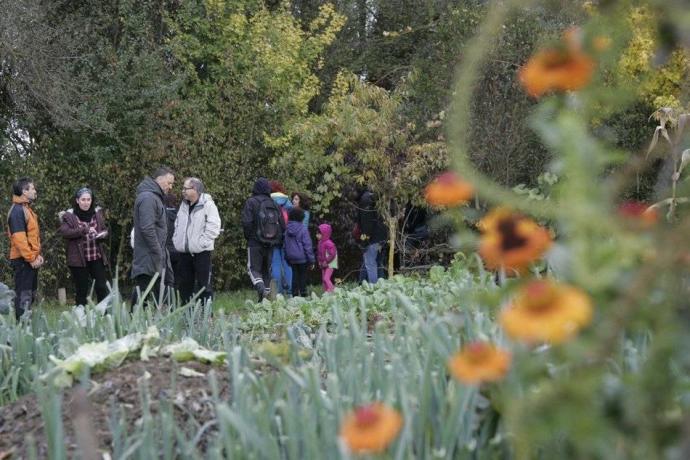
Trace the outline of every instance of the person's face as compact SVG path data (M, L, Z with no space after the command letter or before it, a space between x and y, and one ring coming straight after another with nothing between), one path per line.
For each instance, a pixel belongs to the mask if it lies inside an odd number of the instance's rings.
M199 194L192 185L191 181L188 180L183 183L182 194L184 199L191 203L195 203L199 198Z
M316 236L317 240L318 240L322 239L322 234L318 232L317 232Z
M77 200L78 205L80 209L84 211L88 211L90 209L92 201L92 196L88 193L83 193Z
M23 195L30 201L34 201L37 197L37 191L34 184L30 183L27 188L23 190Z
M292 199L292 203L294 207L299 207L300 205L300 199L299 195L294 195Z
M174 175L170 174L166 174L166 175L160 177L156 179L157 184L158 183L162 190L165 194L169 193L171 191L174 184Z

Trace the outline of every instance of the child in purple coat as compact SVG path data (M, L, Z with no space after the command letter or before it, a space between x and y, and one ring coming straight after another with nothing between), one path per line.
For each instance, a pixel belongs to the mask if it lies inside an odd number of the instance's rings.
M292 269L292 295L306 297L306 272L307 264L314 265L315 261L312 242L307 229L303 223L304 215L304 211L298 208L294 208L289 211L287 228L285 234L285 240L284 245L285 257Z
M331 279L334 270L338 268L337 253L337 249L334 243L330 238L333 230L329 224L321 224L318 228L317 238L318 242L317 249L319 265L322 271L322 281L325 292L331 292L335 289Z

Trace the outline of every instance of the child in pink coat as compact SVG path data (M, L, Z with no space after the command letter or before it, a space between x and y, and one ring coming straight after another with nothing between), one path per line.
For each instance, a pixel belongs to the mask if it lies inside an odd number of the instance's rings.
M322 271L322 279L323 287L325 292L331 292L335 289L331 279L334 270L338 268L337 257L337 249L334 243L330 238L333 230L329 224L321 224L318 228L317 237L318 241L317 250L317 257L319 265Z

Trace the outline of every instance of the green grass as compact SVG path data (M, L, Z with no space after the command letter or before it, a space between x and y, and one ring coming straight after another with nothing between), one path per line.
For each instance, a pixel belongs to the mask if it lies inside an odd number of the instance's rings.
M49 325L56 326L58 319L63 312L72 310L72 305L67 304L63 305L58 302L54 300L43 300L34 307L36 310L40 311L44 314Z
M226 313L234 313L241 314L251 309L251 306L255 304L257 295L253 289L247 288L230 291L218 292L214 294L213 307L215 311L223 311ZM55 300L51 299L42 301L34 307L44 313L49 324L55 325L62 312L71 310L74 307L69 298L67 304L63 305ZM307 287L310 293L314 293L320 297L323 293L323 289L321 285L312 285ZM353 284L343 287L346 289L357 286Z

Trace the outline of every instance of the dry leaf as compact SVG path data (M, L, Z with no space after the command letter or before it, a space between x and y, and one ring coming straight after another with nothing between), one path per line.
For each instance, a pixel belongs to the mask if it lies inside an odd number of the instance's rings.
M677 171L678 174L680 174L688 163L690 162L690 149L687 149L682 152L680 165Z

